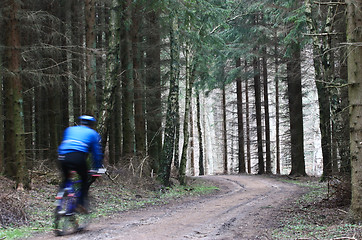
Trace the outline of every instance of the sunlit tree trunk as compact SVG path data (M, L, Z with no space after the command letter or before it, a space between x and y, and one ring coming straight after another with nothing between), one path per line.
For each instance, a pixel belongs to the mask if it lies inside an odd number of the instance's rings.
M177 16L177 9L174 9L172 13L170 13L170 21L171 25L170 30L170 50L171 54L170 71L170 75L173 79L175 99L175 115L174 150L174 155L173 159L174 163L174 167L178 170L180 165L179 158L179 153L180 131L181 126L180 121L180 112L179 91L180 69L180 38L178 28L179 28L176 16Z
M327 83L330 82L329 76L330 72L330 65L328 57L330 49L327 49L327 46L321 42L318 36L317 26L313 18L311 4L311 0L306 0L305 4L306 8L306 17L310 32L313 34L313 50L314 58L313 58L315 73L315 77L318 95L319 104L320 120L321 139L323 160L323 176L326 177L330 176L332 174L331 151L331 144L330 103L329 91L327 87Z
M347 32L348 54L348 77L350 112L350 148L352 173L352 177L351 181L352 187L351 218L357 222L362 222L362 123L361 119L362 115L362 100L361 96L362 90L362 45L361 47L362 39L362 13L361 15L362 7L362 2L358 0L346 0L347 6Z
M193 65L189 71L189 74L187 74L186 79L186 87L185 106L185 110L183 128L183 132L184 138L181 156L179 172L179 178L180 184L185 185L186 185L186 170L187 156L187 152L190 134L189 127L189 117L191 113L190 112L192 89L193 84L195 76L195 70L196 66ZM190 57L186 55L186 58Z
M179 180L181 185L186 185L186 171L187 155L187 151L189 143L190 134L189 127L189 122L190 114L192 114L190 110L191 109L192 87L194 81L196 69L196 65L196 61L190 59L189 49L187 48L189 47L187 44L186 48L186 52L185 56L186 60L186 85L185 108L184 121L183 128L183 132L184 140L183 142L181 156L179 172Z

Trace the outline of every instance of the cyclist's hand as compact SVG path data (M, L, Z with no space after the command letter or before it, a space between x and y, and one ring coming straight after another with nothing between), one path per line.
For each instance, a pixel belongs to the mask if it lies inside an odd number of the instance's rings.
M93 174L97 173L98 169L90 169L88 172L91 174Z
M93 169L89 170L90 173L95 174L103 174L107 171L106 170L105 168L99 168L97 169Z

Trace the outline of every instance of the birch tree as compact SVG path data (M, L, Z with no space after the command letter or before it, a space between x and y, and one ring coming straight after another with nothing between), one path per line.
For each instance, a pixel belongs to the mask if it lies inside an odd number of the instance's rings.
M169 18L170 24L169 29L170 43L170 69L169 90L167 102L167 107L165 128L164 133L164 143L162 147L160 162L160 167L159 178L161 182L165 185L170 185L169 178L170 178L172 161L175 155L175 167L178 168L179 167L178 160L178 156L174 154L175 150L178 146L178 139L176 135L176 131L180 124L178 120L178 94L179 90L178 83L179 68L178 65L179 61L178 56L178 47L177 39L175 31L177 24L173 10L171 10L169 14ZM171 4L171 0L168 2Z

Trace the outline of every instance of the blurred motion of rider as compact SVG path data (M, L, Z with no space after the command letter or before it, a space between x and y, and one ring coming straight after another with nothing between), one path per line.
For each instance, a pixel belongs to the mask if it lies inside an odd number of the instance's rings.
M77 209L79 212L86 213L88 212L88 202L87 204L89 186L88 185L88 168L87 161L88 153L92 153L93 165L91 168L96 170L102 167L102 162L103 158L100 141L101 141L100 135L91 127L95 127L96 120L93 116L84 115L79 117L79 125L77 126L68 127L64 132L62 141L58 149L58 158L63 177L63 181L60 188L64 189L66 181L69 175L70 171L76 171L81 179L81 193L78 202Z

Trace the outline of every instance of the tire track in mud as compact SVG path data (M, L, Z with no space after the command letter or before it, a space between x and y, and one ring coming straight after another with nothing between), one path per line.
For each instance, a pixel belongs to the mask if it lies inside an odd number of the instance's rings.
M290 198L296 197L303 190L295 185L280 182L266 176L244 175L220 175L218 176L206 176L201 178L214 182L221 190L218 194L205 197L201 197L191 201L187 200L180 203L126 212L120 214L110 219L103 219L89 226L88 230L81 233L59 238L53 238L52 233L47 234L44 238L32 238L36 239L105 239L135 240L152 239L164 240L175 239L224 239L268 239L267 227L274 224L272 213L282 204Z

